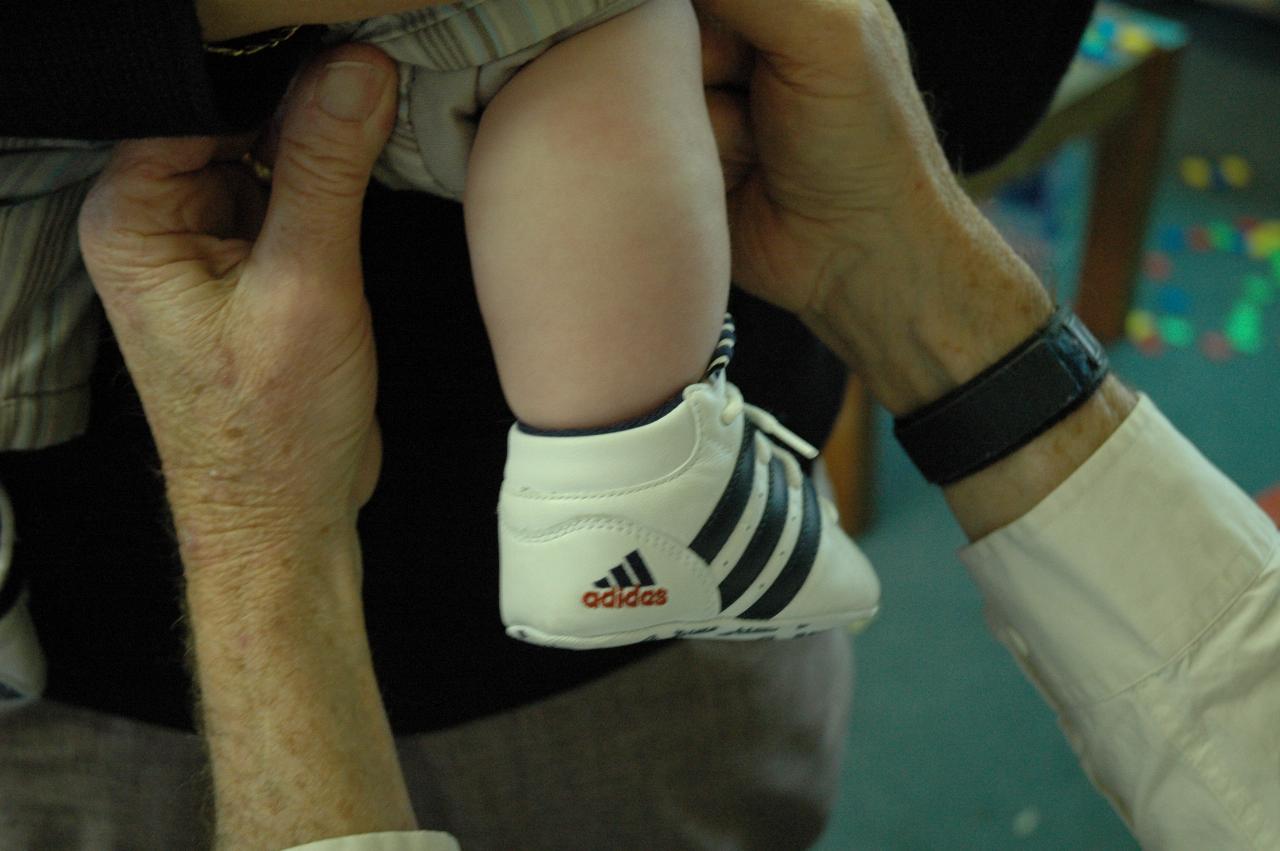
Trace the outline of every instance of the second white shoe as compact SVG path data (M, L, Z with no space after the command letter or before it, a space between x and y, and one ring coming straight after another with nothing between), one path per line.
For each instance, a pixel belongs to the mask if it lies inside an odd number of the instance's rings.
M815 458L818 453L762 410L748 405L720 369L707 380L686 388L678 405L654 421L623 430L574 436L532 434L513 426L499 508L501 614L509 636L539 645L578 649L601 648L669 638L697 638L733 640L794 638L833 628L863 626L875 616L879 603L879 581L865 557L839 526L835 508L817 493L790 450Z

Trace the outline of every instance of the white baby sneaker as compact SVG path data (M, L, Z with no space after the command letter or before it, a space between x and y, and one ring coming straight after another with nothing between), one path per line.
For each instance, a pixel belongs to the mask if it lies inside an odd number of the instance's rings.
M835 508L817 493L789 448L812 459L819 454L762 410L748 405L719 368L708 379L685 389L677 405L652 421L614 432L546 436L513 427L499 509L501 614L510 637L549 647L594 649L669 638L700 638L733 640L794 638L841 626L861 627L877 614L880 584L864 555L839 527Z

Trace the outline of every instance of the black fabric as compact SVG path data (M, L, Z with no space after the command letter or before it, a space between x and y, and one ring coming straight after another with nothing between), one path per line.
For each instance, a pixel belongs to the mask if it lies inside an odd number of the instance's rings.
M260 126L274 110L298 67L319 49L324 27L303 27L287 40L279 45L248 56L230 56L206 53L204 65L209 78L217 113L227 132L250 130ZM208 132L198 123L189 128L182 130L182 134Z
M0 4L0 136L102 139L240 132L253 127L269 116L297 66L317 44L320 28L305 28L282 45L247 57L225 57L204 52L193 3L168 0L6 0Z
M917 83L924 94L949 161L959 173L975 173L991 166L1012 152L1043 116L1073 56L1095 6L1095 0L890 0L911 46Z
M460 206L441 199L373 188L364 222L368 291L378 340L381 420L386 456L379 488L361 517L367 617L375 664L393 726L400 733L439 728L538 699L587 680L661 647L579 652L540 649L506 639L498 621L495 508L511 416L502 399L472 289ZM107 337L93 379L93 412L89 435L61 447L0 456L0 480L11 493L18 519L18 550L32 583L32 615L49 658L49 696L72 704L179 728L191 729L178 596L180 569L164 519L163 492L145 419L113 343ZM0 63L0 135L102 136L218 130L228 123L210 86L193 67L204 62L191 18L165 0L78 5L84 19L4 9L0 19L6 53ZM903 1L922 85L928 89L949 156L969 165L1008 151L1046 106L1061 56L1070 55L1092 1L1025 3ZM730 309L737 321L738 339L731 376L749 400L773 412L785 425L817 446L824 443L839 406L845 377L841 364L794 319L736 291ZM125 31L135 24L151 36L142 40ZM25 38L39 40L39 48L10 46ZM112 60L80 63L80 54Z

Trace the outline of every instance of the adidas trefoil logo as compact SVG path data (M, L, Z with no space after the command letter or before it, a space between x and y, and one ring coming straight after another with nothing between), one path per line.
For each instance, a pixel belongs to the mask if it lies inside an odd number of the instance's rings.
M612 568L606 576L594 583L594 587L603 591L591 590L583 595L582 602L588 608L618 609L667 605L668 599L667 589L655 587L655 582L638 550L626 556L624 562Z

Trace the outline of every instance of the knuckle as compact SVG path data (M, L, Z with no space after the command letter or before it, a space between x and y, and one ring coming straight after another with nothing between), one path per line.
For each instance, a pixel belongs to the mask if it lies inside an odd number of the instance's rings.
M276 176L288 182L290 191L309 197L348 197L362 195L367 181L369 164L362 152L352 149L350 144L330 138L293 136L285 135L281 140L275 168Z
M87 256L95 252L103 245L111 231L114 222L117 197L112 184L106 180L99 180L91 187L82 203L77 222L77 229L82 251Z

